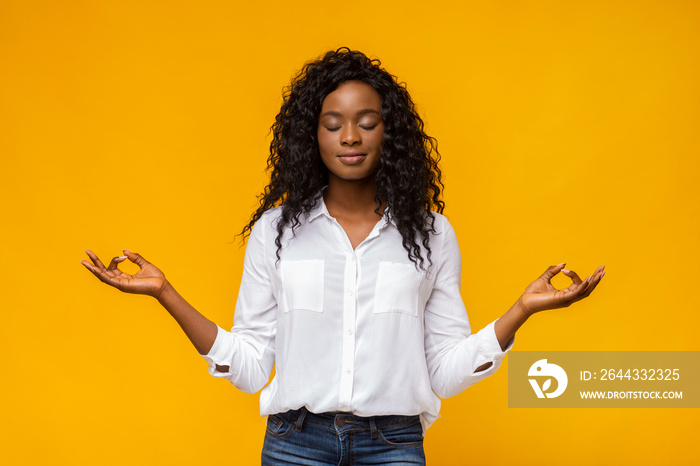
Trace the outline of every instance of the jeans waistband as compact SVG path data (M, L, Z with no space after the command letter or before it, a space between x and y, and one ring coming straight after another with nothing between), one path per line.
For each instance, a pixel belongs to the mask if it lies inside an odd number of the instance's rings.
M315 413L310 412L304 407L297 410L291 410L281 414L293 422L297 431L301 431L305 423L311 423L339 431L358 430L370 430L372 438L376 438L377 428L402 425L416 422L420 422L419 416L389 415L382 416L360 417L347 412Z

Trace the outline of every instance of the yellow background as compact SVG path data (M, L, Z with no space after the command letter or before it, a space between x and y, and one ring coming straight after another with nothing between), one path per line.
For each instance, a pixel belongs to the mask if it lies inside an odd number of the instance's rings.
M381 59L388 70L406 82L442 152L448 216L458 232L464 262L463 294L475 331L502 314L547 266L563 261L583 275L604 263L609 273L588 301L536 316L516 335L516 350L699 350L697 276L700 205L700 3L691 1L346 2L312 1L205 2L141 1L4 1L0 5L0 131L2 222L0 349L2 353L0 464L119 465L257 464L264 434L264 419L258 416L258 395L247 395L208 375L205 364L167 313L151 298L125 295L100 283L78 263L89 247L107 260L125 248L139 252L164 270L184 297L223 328L231 325L244 252L234 236L247 220L265 183L268 130L281 102L281 89L305 61L344 44ZM496 375L443 403L442 418L426 433L427 454L431 465L686 464L697 462L695 409L523 410L507 408L507 360Z

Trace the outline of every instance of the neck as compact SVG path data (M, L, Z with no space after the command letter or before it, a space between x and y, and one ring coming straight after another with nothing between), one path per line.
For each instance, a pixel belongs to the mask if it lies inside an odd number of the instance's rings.
M360 180L344 180L336 177L331 174L329 178L329 184L324 196L324 200L329 211L333 216L340 215L344 216L365 215L374 212L377 207L375 201L375 197L377 193L376 186L371 178ZM383 205L379 210L383 213Z

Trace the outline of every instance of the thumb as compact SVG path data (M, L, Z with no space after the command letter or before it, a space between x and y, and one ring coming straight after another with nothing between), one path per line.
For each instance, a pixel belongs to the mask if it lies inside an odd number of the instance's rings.
M137 265L141 268L142 268L150 263L146 260L140 255L127 250L123 250L123 251L125 255L131 262L136 264Z
M548 267L546 271L542 274L541 278L545 279L548 282L563 269L566 264L567 263L561 263L556 265Z

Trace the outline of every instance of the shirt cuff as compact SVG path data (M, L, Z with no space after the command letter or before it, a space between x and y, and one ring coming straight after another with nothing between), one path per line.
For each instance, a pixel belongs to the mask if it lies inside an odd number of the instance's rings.
M207 355L203 355L209 366L209 372L213 377L222 378L232 375L232 371L224 372L217 371L216 366L230 366L232 357L233 347L232 334L223 329L217 325L217 335L215 341Z
M501 346L496 336L495 329L495 323L498 319L496 321L492 322L482 329L479 333L484 336L479 343L479 349L478 353L480 357L479 365L488 362L493 362L492 366L484 371L486 373L493 373L500 365L506 354L514 346L514 338L511 339L504 350L501 349Z

